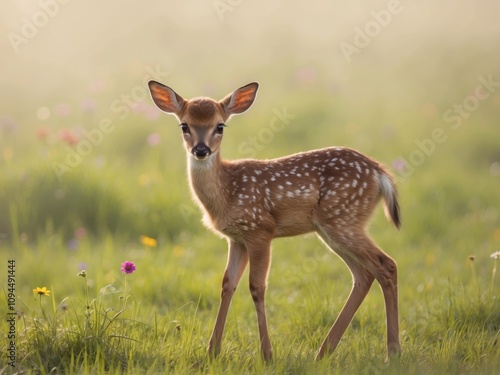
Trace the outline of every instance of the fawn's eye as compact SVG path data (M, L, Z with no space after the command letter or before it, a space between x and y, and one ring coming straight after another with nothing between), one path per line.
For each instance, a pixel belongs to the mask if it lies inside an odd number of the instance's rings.
M189 128L186 123L181 123L180 125L181 129L184 134L190 134L190 132Z
M216 132L219 134L223 134L224 130L225 124L221 123L219 123L216 128Z

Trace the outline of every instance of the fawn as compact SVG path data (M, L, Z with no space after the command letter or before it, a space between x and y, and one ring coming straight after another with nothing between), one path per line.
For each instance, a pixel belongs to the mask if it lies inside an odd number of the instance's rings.
M226 319L232 297L246 266L250 263L249 286L257 313L261 350L264 360L272 359L272 348L268 332L265 305L265 295L270 264L272 238L301 235L313 231L344 261L352 273L353 285L348 299L317 353L316 360L334 351L348 325L376 279L382 288L386 309L388 354L400 354L398 312L397 269L396 262L375 245L365 232L365 226L380 198L384 199L386 216L399 228L400 214L396 188L390 173L378 162L354 150L341 147L334 147L305 152L270 160L222 160L220 151L225 125L232 115L244 113L255 100L259 83L251 83L236 90L219 101L204 97L186 100L170 88L155 81L149 81L149 88L153 101L162 111L175 115L179 121L187 154L189 183L195 200L203 211L206 226L228 240L228 259L222 282L221 300L214 328L208 346L209 353L214 356L219 353Z

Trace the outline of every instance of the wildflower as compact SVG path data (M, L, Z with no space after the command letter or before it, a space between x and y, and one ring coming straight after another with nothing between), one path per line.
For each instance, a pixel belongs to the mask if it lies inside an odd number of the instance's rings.
M180 246L176 245L175 247L174 245L173 252L175 257L181 257L184 253L184 249Z
M95 111L97 107L97 105L96 101L92 98L88 98L81 102L81 107L82 111L86 113L90 113Z
M48 289L45 287L39 288L41 287L36 287L38 288L33 289L33 291L35 294L49 296L50 294L50 290L46 290Z
M135 113L143 113L147 110L148 106L145 102L141 101L142 102L134 102L131 107L132 107L132 111Z
M401 158L396 158L392 163L392 167L396 172L401 173L405 172L408 168L407 164L405 160Z
M44 140L48 137L49 133L49 129L46 127L41 127L36 131L36 135L39 140Z
M149 146L155 146L159 144L161 140L161 138L160 134L156 133L150 133L147 138L147 142Z
M86 270L84 269L80 271L77 275L78 276L85 278L86 278Z
M50 109L45 106L41 106L43 107L39 107L36 112L38 119L44 121L42 120L46 120L51 116L51 112Z
M77 134L74 131L66 129L64 129L60 131L60 135L59 136L61 140L65 142L69 145L73 145L77 143L79 139Z
M121 268L121 272L128 274L132 274L136 269L136 267L134 263L129 261L126 261L122 263Z
M83 239L86 235L87 233L86 229L82 227L79 227L75 229L74 233L74 237L78 240L79 240Z
M151 121L156 119L159 117L160 113L156 106L151 105L146 109L145 114L146 119L151 120Z
M140 238L141 243L146 246L149 247L156 247L157 245L157 240L153 238L149 237L145 235L141 235Z
M65 117L71 114L71 107L69 104L65 103L61 103L57 104L54 110L57 116L61 117Z
M74 238L67 242L67 246L69 250L74 251L78 249L79 243L78 239Z
M149 175L145 174L143 174L139 176L139 184L142 186L147 186L149 185L151 180L150 179ZM141 243L142 241L142 235L141 237Z
M313 68L306 67L298 69L295 73L295 79L300 85L305 86L314 83L317 79L317 73L315 69Z
M102 81L98 79L93 80L88 86L89 91L93 94L98 94L102 92L105 88L105 83Z
M3 116L0 120L0 130L4 133L8 135L13 133L18 129L18 125L12 117L8 116Z
M500 259L500 251L497 251L493 253L489 256L493 259L496 260Z
M77 266L79 271L84 271L88 268L88 264L84 262L82 262L77 265L79 266Z
M9 162L11 161L13 157L13 153L14 153L12 148L8 147L4 149L3 148L2 154L3 158L5 161Z

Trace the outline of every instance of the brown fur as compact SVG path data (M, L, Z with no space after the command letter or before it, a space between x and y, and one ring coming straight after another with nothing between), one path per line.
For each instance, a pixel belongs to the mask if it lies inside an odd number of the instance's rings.
M388 218L399 228L400 215L396 189L392 178L385 168L374 160L352 149L333 147L300 153L273 160L247 160L225 161L220 157L220 146L223 135L217 126L232 115L241 113L248 109L254 101L258 85L253 83L239 89L218 102L203 97L188 101L184 100L169 88L153 81L150 85L153 99L160 108L177 116L188 132L182 133L188 157L188 176L193 195L204 212L205 225L228 239L229 254L222 284L221 300L214 329L209 344L209 351L215 355L219 353L229 305L235 290L246 266L250 264L249 287L256 307L262 354L267 361L272 358L272 348L268 333L264 302L271 255L270 246L273 238L316 232L329 248L338 254L349 268L353 277L352 291L343 309L327 335L317 355L318 359L334 350L356 311L368 292L374 280L378 280L384 295L387 319L387 346L389 354L400 353L397 293L397 267L395 261L374 244L365 232L365 227L381 197L384 199ZM196 151L196 146L210 148L210 154L200 156Z

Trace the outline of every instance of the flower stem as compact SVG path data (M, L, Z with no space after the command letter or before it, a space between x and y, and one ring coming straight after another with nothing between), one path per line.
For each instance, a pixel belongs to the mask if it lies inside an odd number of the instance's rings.
M497 262L497 258L494 259L494 264L493 268L491 281L490 292L491 297L493 297L494 283L495 278L496 274Z

